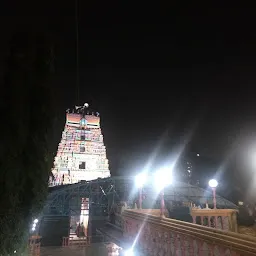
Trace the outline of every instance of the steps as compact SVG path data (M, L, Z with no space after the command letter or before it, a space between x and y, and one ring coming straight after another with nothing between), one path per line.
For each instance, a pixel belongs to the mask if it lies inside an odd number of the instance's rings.
M86 236L87 237L77 237L75 233L71 233L69 237L69 240L68 245L71 246L80 246L82 247L90 245L91 241L90 241L91 239L90 238Z

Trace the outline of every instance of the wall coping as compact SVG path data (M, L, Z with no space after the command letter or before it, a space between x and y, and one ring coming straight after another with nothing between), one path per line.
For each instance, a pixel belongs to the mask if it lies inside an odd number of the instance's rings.
M191 215L194 216L229 216L233 214L238 212L238 210L234 209L206 209L208 208L203 209L191 208Z
M161 218L157 216L150 213L150 210L125 210L123 213L123 217L138 220L142 222L148 221L146 222L153 226L154 226L156 230L162 229L168 232L172 230L179 234L184 235L188 237L199 239L211 244L221 245L234 250L240 253L245 256L248 255L256 255L256 238L245 235L240 234L233 232L220 230L195 224L177 220L166 218Z

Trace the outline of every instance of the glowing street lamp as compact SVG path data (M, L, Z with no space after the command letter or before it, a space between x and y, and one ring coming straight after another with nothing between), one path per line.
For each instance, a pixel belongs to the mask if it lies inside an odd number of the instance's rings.
M135 178L135 183L137 188L139 188L139 209L142 209L142 189L145 184L147 181L147 174L143 172L143 173L138 174Z
M173 179L172 176L172 169L168 168L162 168L156 172L154 176L155 176L155 185L158 191L162 191L160 192L161 198L161 202L160 215L163 219L164 215L165 204L164 201L164 188L168 185L172 184Z
M125 251L124 255L127 256L134 256L133 248L130 249L126 251Z
M218 208L217 207L216 196L216 188L218 185L218 181L214 179L211 179L208 184L210 184L208 185L212 188L213 194L213 199L214 209Z

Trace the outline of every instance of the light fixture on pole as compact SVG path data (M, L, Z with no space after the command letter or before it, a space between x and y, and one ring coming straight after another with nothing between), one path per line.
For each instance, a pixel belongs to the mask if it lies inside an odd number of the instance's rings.
M142 189L145 184L147 181L147 174L145 172L138 174L135 178L135 183L137 188L139 188L139 208L141 211L142 207Z
M159 193L160 190L161 201L160 210L160 215L163 219L164 215L165 206L164 197L164 188L168 185L172 184L172 169L168 168L162 168L155 173L154 178L156 187Z
M124 255L127 256L134 256L133 248L130 249L124 252Z
M216 196L216 188L218 185L218 181L214 179L211 179L208 184L210 184L208 185L212 188L213 194L213 201L214 209L218 208L217 207Z

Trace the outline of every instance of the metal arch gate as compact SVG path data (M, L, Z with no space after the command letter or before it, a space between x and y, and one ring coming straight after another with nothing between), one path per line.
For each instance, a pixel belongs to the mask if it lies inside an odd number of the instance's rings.
M114 205L124 200L131 208L134 204L137 192L134 188L134 183L133 181L134 177L123 177L112 177L103 179L99 179L88 182L82 182L70 185L61 186L52 188L54 189L49 195L43 211L43 215L50 215L69 216L73 213L80 212L81 208L81 198L90 198L90 207L104 208L105 213L108 214ZM173 188L171 194L165 193L165 201L173 201L176 197L180 200L192 201L197 200L204 198L207 202L209 195L206 196L206 191L194 186L190 187L183 184L179 184ZM151 197L152 192L150 188L145 188L145 196ZM199 194L195 195L194 189L197 189ZM218 196L218 200L223 199Z
M75 184L50 188L51 192L48 197L47 201L42 214L44 217L53 218L67 218L73 215L80 215L82 198L89 198L89 233L95 233L92 226L97 224L104 225L108 220L109 222L110 213L116 213L117 207L113 207L122 201L125 201L129 207L133 207L138 195L137 191L134 187L134 177L110 177L112 178L99 179L88 182L82 182ZM173 201L177 198L180 200L191 201L202 198L204 191L196 195L190 191L192 188L188 187L183 184L179 184L169 194L165 192L165 200L169 202ZM148 197L148 201L152 202L151 198L153 194L152 187L148 186L143 189L146 197ZM158 198L155 198L156 202L160 202ZM149 207L149 205L145 205L145 209Z
M93 237L96 233L96 229L102 227L109 219L109 215L114 205L123 200L128 201L130 185L129 182L130 178L118 177L114 178L99 179L88 182L82 182L75 184L50 188L50 192L40 218L39 233L44 239L44 244L46 245L60 245L61 241L60 240L56 241L55 237L65 237L69 236L69 225L71 216L80 216L81 212L81 208L82 198L89 198L89 215L88 230L89 236ZM56 229L59 229L59 233L56 235ZM54 244L53 243L54 238L55 240Z
M46 204L43 210L43 215L53 215L69 216L71 212L75 212L80 211L80 203L82 198L90 198L90 205L97 205L101 207L107 208L108 212L114 204L123 201L130 201L129 195L130 195L131 182L131 178L124 177L117 177L113 178L99 179L88 182L82 182L70 185L66 185L57 187L48 196Z

